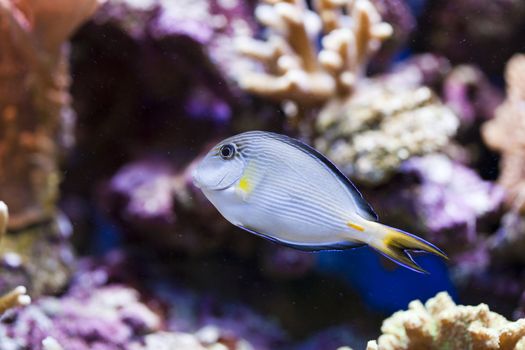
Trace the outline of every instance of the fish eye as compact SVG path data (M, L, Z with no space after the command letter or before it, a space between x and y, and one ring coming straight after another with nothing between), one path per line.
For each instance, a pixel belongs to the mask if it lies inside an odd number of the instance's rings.
M233 157L235 154L235 147L231 144L227 144L220 147L219 153L222 159L226 159L225 160L233 158Z

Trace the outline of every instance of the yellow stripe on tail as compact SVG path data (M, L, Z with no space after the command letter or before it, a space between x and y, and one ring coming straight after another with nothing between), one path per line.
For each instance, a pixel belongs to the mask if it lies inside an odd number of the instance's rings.
M376 250L389 259L403 266L420 273L428 273L417 264L409 253L409 251L422 252L427 252L438 256L447 260L448 258L445 253L438 248L423 239L401 230L377 223L375 223L373 233L376 237L370 240L369 244Z

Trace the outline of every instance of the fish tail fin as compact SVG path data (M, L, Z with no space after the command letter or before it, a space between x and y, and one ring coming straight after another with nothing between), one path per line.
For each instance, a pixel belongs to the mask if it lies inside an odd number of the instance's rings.
M377 223L374 223L374 230L370 234L377 236L369 241L369 245L384 256L398 264L416 272L423 273L428 273L416 263L410 254L409 251L420 252L426 252L440 257L444 259L448 259L445 253L435 246L421 238L401 230Z

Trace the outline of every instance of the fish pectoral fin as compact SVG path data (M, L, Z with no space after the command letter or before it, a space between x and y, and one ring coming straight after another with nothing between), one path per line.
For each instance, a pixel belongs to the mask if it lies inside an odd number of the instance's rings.
M398 229L377 223L374 227L370 234L377 236L371 239L369 243L371 247L389 259L400 265L417 272L422 273L428 273L416 263L409 252L427 252L445 259L448 259L445 253L430 243L418 237Z

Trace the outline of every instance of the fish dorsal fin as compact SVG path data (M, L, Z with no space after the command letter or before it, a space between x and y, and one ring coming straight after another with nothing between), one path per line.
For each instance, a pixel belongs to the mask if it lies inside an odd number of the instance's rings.
M330 170L341 182L347 188L356 207L358 214L365 219L373 221L378 221L378 216L367 201L363 197L362 195L352 182L328 159L314 148L298 140L288 137L289 136L269 132L265 132L269 136L286 143L302 151L315 158Z

